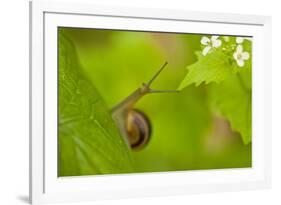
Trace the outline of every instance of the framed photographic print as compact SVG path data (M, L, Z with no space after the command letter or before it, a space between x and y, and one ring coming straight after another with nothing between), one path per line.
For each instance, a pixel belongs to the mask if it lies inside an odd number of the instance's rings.
M135 197L243 190L270 187L271 110L270 53L271 48L270 17L247 15L223 14L153 9L121 8L112 8L76 3L53 3L40 1L30 3L30 143L30 198L32 204Z

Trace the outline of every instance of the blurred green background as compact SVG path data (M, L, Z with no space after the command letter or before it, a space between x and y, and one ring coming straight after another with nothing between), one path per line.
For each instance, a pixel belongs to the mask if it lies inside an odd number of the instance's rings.
M219 115L208 103L208 84L197 87L190 85L179 93L167 93L146 95L135 106L146 113L152 124L152 136L148 145L140 151L132 151L133 162L136 172L172 171L202 169L230 168L251 167L251 144L244 145L239 134L231 131L228 121ZM176 89L187 73L186 66L196 62L194 51L200 50L200 40L203 35L147 32L119 31L75 28L59 28L59 32L61 32L71 40L75 46L85 75L97 89L102 96L109 108L117 104L143 83L149 80L165 61L168 61L168 65L153 84L152 89Z

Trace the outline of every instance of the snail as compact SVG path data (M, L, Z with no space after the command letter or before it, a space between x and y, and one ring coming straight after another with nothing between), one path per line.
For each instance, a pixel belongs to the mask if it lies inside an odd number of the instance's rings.
M160 69L147 83L143 83L141 87L137 89L122 101L114 107L112 109L112 117L129 147L134 150L139 150L145 147L149 141L151 136L151 124L149 119L145 113L139 110L134 108L134 105L145 95L151 93L158 93L179 92L176 90L155 90L150 88L151 85L167 64L167 62L165 62Z

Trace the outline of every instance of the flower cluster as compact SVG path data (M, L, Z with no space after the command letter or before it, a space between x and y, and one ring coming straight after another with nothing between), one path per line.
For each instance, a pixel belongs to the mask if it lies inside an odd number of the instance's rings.
M222 44L222 42L219 38L218 40L219 36L211 36L211 38L209 38L205 36L204 35L201 39L201 43L204 47L205 46L202 52L203 56L205 56L210 52L215 49L221 46Z
M248 60L250 56L248 52L243 50L243 46L244 38L242 37L236 37L235 42L234 44L228 45L230 41L230 37L228 36L223 36L221 40L219 36L212 36L209 38L205 36L204 35L201 39L201 43L203 46L202 55L205 56L209 53L217 49L222 46L222 50L225 51L230 51L233 58L236 62L239 67L243 67L245 63L244 61Z

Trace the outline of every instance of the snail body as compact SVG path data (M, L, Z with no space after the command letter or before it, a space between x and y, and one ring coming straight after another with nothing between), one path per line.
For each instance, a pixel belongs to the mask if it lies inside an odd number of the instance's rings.
M135 150L143 148L148 142L151 136L151 125L149 119L144 112L141 111L134 108L135 103L143 96L148 92L146 89L139 88L130 95L120 103L112 109L112 116L116 123L121 133L128 145L130 147Z
M151 137L152 127L149 119L145 113L139 110L134 108L134 105L145 95L149 93L158 93L175 92L179 92L174 90L154 90L149 87L155 79L160 73L167 64L167 61L161 68L153 77L148 83L143 83L141 87L136 89L136 90L112 109L112 117L116 123L119 129L121 134L124 138L127 144L131 149L136 150L142 149L149 141Z

